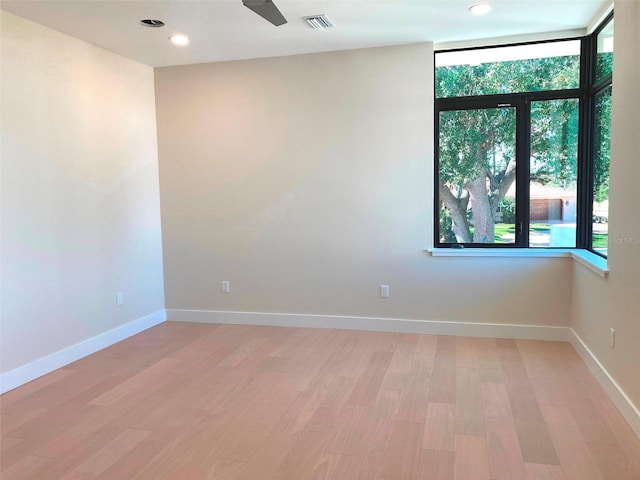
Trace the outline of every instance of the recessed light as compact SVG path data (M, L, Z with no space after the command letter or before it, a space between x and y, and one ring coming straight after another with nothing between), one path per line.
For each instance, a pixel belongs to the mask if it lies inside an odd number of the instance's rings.
M484 15L490 12L493 8L491 4L487 3L481 3L473 5L472 6L468 8L470 12L475 15Z
M169 37L169 39L174 45L181 46L185 46L189 44L189 40L187 36L180 34L179 34Z
M142 19L144 20L140 20L140 25L148 27L157 28L165 26L165 24L163 21L155 19Z

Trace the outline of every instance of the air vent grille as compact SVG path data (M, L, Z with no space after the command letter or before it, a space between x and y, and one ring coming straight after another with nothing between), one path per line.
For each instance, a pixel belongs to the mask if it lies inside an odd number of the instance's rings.
M318 15L303 17L303 18L312 28L317 29L323 29L335 27L333 23L326 15L322 14L323 15Z

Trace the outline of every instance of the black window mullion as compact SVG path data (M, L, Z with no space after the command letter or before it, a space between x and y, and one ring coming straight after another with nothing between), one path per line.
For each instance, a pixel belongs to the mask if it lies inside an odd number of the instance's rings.
M582 95L583 89L569 89L567 90L528 92L523 92L506 94L458 97L449 97L436 99L437 106L442 110L459 110L483 108L491 108L501 104L515 104L524 100L534 101L555 100L578 98Z
M442 245L440 241L440 196L439 192L440 176L439 142L440 130L440 111L438 107L438 103L436 100L435 109L434 127L435 131L434 146L434 206L433 204L434 212L434 218L433 222L434 226L434 247L441 247Z
M595 54L595 38L594 36L583 39L581 53L581 85L583 92L579 108L579 129L580 135L578 149L578 179L576 233L576 248L590 248L592 231L593 185L593 147L592 142L594 125L593 124L593 96L588 93L590 85L594 78L593 61Z
M516 166L516 245L520 247L529 247L529 238L530 194L529 190L530 164L531 109L530 111L531 102L528 100L523 100L517 105L516 146L517 163Z

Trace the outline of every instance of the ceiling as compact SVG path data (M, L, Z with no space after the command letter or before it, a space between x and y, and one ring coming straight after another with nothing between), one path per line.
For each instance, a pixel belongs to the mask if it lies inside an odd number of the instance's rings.
M275 27L242 5L242 0L70 0L1 0L0 5L3 9L142 63L155 67L276 56L422 42L443 43L571 30L582 30L597 19L610 2L606 0L491 0L494 10L483 17L469 14L468 7L481 0L273 0L289 23ZM301 17L325 13L334 22L336 28L314 31ZM191 42L187 47L176 47L167 40L169 36L177 33L186 34ZM141 27L138 21L149 18L163 20L167 26L161 28Z

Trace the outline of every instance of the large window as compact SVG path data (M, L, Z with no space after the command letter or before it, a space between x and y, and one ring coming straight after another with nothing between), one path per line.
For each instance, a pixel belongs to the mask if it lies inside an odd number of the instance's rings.
M606 256L606 228L608 217L608 166L611 89L611 40L614 29L607 23L591 37L550 42L442 52L436 52L436 226L436 247L551 247L588 248Z
M593 111L591 118L592 139L590 157L592 161L592 175L591 216L592 220L589 245L593 251L606 257L608 249L609 173L611 114L614 22L612 18L601 26L591 39L595 53L595 70L591 79L590 98L592 99Z

